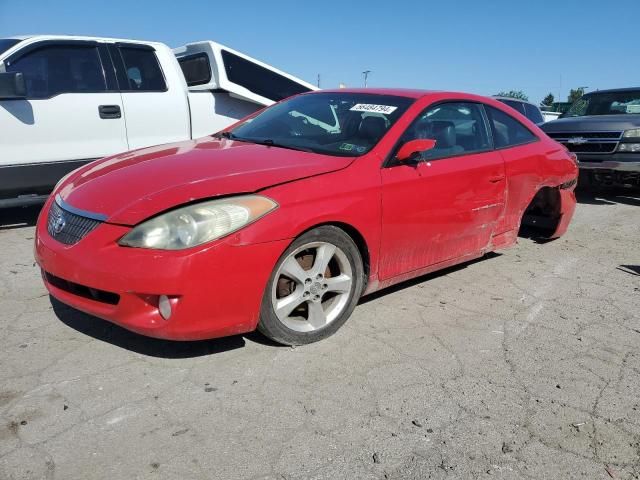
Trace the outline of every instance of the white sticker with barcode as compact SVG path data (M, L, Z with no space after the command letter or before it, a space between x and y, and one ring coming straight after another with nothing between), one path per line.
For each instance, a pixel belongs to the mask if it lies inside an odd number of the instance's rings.
M398 108L396 106L392 106L372 104L357 104L350 108L351 111L366 112L373 113L390 114Z

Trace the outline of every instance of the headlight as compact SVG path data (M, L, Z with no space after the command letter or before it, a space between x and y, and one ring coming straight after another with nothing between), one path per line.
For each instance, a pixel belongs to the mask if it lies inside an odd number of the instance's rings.
M618 147L618 151L621 152L640 153L640 143L620 143Z
M238 230L262 217L277 207L277 203L265 197L257 195L247 195L203 202L176 209L144 222L136 226L117 243L123 246L168 250L180 250L196 246L219 238Z
M635 137L640 138L640 128L638 128L634 129L626 130L623 135L624 139L625 138Z

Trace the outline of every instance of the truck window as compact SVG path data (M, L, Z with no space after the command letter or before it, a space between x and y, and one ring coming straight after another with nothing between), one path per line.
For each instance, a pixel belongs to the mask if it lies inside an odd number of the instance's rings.
M572 117L590 115L607 115L630 114L640 114L640 90L623 90L625 91L601 92L596 92L585 95L573 103L565 116Z
M221 50L225 70L228 80L256 94L274 101L279 101L293 95L310 91L310 89L280 74L225 50Z
M155 54L152 50L135 48L121 47L120 50L125 67L128 82L130 91L147 92L162 92L167 90L165 80L161 69Z
M197 54L191 55L179 58L178 60L188 86L194 86L209 83L211 79L211 70L209 61L206 53L199 53Z
M107 90L102 66L97 48L92 46L57 46L53 45L34 50L11 62L6 65L6 72L20 72L24 74L28 98L33 99L48 98L59 94L70 93L90 93L103 92Z

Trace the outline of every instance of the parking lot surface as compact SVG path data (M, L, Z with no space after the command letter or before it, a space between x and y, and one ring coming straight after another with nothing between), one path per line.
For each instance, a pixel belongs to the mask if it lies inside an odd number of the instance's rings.
M45 291L32 257L35 209L0 211L0 479L423 479L427 478L582 479L640 479L640 196L621 194L602 198L582 197L569 232L562 239L542 244L523 238L515 248L423 278L366 298L338 334L317 344L292 349L273 345L258 334L194 343L173 343L141 337L52 301Z

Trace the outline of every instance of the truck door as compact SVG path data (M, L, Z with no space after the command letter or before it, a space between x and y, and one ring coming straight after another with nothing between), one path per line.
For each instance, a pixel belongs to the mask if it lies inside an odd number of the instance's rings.
M124 107L128 141L130 149L134 149L154 145L187 140L191 138L191 125L186 83L173 52L167 47L159 49L143 44L118 43L109 47L115 64Z
M4 60L4 69L8 72L21 72L25 79L27 95L25 99L0 100L0 191L15 197L24 193L46 193L63 175L85 162L127 150L126 132L122 109L122 100L115 81L115 75L108 76L113 70L106 47L96 41L44 41L28 44Z

